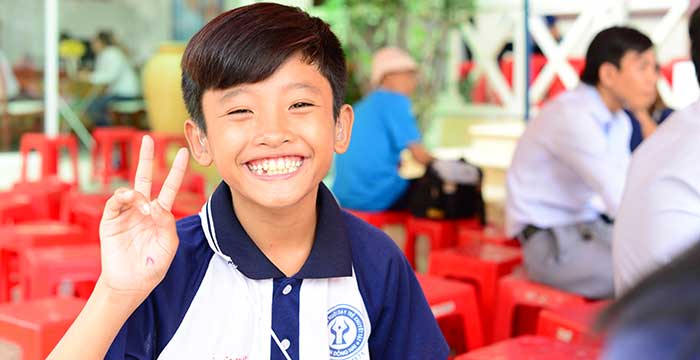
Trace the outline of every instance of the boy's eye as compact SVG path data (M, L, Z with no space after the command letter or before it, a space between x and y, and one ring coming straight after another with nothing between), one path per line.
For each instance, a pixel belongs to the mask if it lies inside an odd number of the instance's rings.
M289 109L300 109L306 107L313 106L312 104L304 102L298 102L289 107L291 108Z
M252 111L248 109L235 109L237 110L233 110L227 113L227 115L233 115L248 114L252 114Z

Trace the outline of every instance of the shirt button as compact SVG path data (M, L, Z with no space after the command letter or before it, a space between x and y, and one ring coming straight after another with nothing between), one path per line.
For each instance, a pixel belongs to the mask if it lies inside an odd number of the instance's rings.
M280 343L282 349L286 351L290 346L290 341L287 339L283 339Z
M289 284L285 286L282 291L283 295L286 295L290 293L292 289L292 286Z

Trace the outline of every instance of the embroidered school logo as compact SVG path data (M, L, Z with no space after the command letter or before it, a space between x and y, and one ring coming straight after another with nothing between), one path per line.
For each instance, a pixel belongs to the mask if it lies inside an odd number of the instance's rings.
M328 322L330 358L333 360L342 360L349 359L355 355L363 349L366 341L365 324L359 311L350 305L342 304L335 306L328 311L327 321Z

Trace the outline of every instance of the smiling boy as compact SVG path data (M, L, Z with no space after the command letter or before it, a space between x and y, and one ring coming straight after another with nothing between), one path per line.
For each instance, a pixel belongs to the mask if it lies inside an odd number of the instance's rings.
M448 349L413 272L400 251L385 234L341 210L322 180L335 153L344 152L350 140L353 118L352 108L343 102L346 72L342 48L326 23L295 8L274 4L257 4L228 11L213 20L191 39L183 58L183 93L191 118L184 125L192 157L203 166L214 165L223 179L198 215L175 222L170 210L187 165L187 151L180 150L159 197L151 202L142 194L150 194L153 142L144 136L134 189L119 189L107 203L100 228L103 270L94 292L80 315L51 355L50 359L100 358L127 359L445 359Z

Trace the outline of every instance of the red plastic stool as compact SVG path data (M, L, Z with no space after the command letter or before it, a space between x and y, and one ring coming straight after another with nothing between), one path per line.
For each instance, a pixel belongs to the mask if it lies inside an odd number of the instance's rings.
M417 278L419 282L433 313L438 321L438 322L443 323L447 318L455 316L460 317L459 327L464 335L462 339L455 339L458 343L453 347L462 352L483 346L483 336L477 298L473 285L462 283L433 276L417 274ZM442 324L443 334L448 338L455 333L454 329L448 329Z
M480 302L486 342L489 343L493 330L493 317L499 279L513 272L516 267L522 263L522 255L519 249L503 246L488 244L471 243L470 245L434 251L430 253L428 273L432 275L464 281L475 285Z
M417 236L420 234L426 235L430 242L430 247L431 251L450 247L455 244L456 230L456 222L451 220L437 220L418 218L411 216L406 220L406 239L404 247L404 253L412 267L415 269L416 259L416 254L415 249Z
M538 312L543 309L557 309L568 306L584 303L585 299L577 294L569 293L540 284L532 282L523 277L512 275L500 279L495 312L493 341L499 341L511 337L516 328L523 329L530 334L536 332L536 327ZM519 320L523 323L516 323L516 308L526 306L534 309L535 313L532 319Z
M52 219L55 220L59 218L60 207L62 199L65 193L71 190L75 186L63 182L56 176L51 176L40 179L38 182L19 182L14 185L11 191L15 194L20 195L25 195L30 197L34 214L32 218L34 220Z
M18 345L21 350L23 360L36 360L45 359L68 329L85 305L85 300L73 298L51 298L26 302L0 305L0 338L7 340Z
M100 274L100 245L93 244L89 245L71 245L29 248L20 253L20 283L24 300L29 300L54 296L58 294L58 289L62 282L96 282Z
M30 220L35 216L31 200L31 197L25 194L16 194L9 192L0 193L0 224L12 224Z
M0 234L4 234L0 239L0 302L9 301L12 287L18 284L19 278L19 266L18 262L19 254L25 250L32 247L40 247L67 244L79 244L85 242L84 231L79 226L67 224L55 221L41 221L43 222L22 223L20 224L0 226Z
M177 194L174 204L172 208L172 213L176 219L180 219L194 214L198 214L206 200L204 197L199 194L187 192L181 192Z
M491 360L495 359L502 360L593 360L599 358L600 350L599 348L580 345L563 343L547 337L537 336L521 336L499 342L495 344L456 357L455 360Z
M93 177L100 177L104 188L108 187L113 177L120 177L124 179L128 179L130 172L129 164L130 158L128 155L136 130L130 127L104 127L95 129L92 134L95 140L95 144L92 149L91 155L93 170ZM114 146L118 146L120 151L120 163L118 168L114 168L113 155Z
M375 212L367 211L360 211L347 209L345 210L357 217L374 226L378 228L383 228L384 226L396 224L404 225L406 220L411 215L407 212L393 211L379 211Z
M516 239L507 237L501 230L499 230L492 226L487 226L482 229L458 226L457 244L460 246L467 245L471 243L489 243L499 245L515 247L520 247L520 242Z
M99 243L99 226L106 202L113 195L110 193L84 193L77 191L71 191L64 196L61 211L61 220L67 223L75 224L81 226L85 231L87 238L86 242L95 243Z
M592 329L592 325L597 317L604 308L611 303L608 301L596 301L588 303L569 306L560 309L544 310L540 312L537 330L537 335L550 337L566 343L585 344L600 346L602 342L602 335Z
M40 156L42 165L40 179L49 176L54 176L58 175L58 165L59 153L61 149L67 149L71 158L73 170L73 180L67 183L73 185L77 185L79 180L78 171L78 145L77 140L74 135L64 134L55 137L51 137L42 133L27 133L22 136L20 141L21 167L21 182L25 183L29 182L28 177L28 161L29 153L35 149Z

